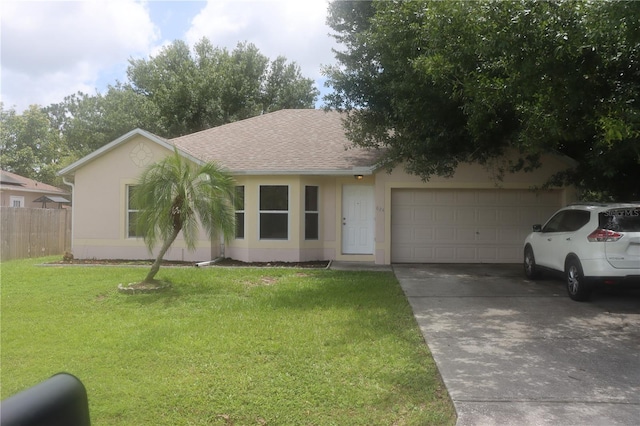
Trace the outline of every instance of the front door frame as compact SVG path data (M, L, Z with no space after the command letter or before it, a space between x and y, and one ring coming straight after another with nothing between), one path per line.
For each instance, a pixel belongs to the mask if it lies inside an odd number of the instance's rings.
M346 184L342 186L342 208L340 225L342 230L341 247L341 253L344 255L373 255L375 247L375 227L374 186L370 185L352 185Z

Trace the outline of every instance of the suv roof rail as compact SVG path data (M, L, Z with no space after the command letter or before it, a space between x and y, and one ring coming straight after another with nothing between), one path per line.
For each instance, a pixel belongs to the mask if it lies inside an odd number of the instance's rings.
M569 206L578 206L582 205L587 206L606 206L612 203L593 202L572 202L574 203L570 203Z
M567 205L569 206L593 206L606 207L619 205L624 204L640 204L640 201L624 201L622 202L610 202L606 203L600 202L574 202Z

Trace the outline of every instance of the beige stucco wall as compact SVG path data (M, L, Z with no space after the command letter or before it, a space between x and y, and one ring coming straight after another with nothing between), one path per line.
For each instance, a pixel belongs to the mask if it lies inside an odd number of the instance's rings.
M241 175L235 177L237 184L245 186L245 238L210 242L203 231L195 252L189 252L180 236L166 255L167 260L206 261L223 254L227 257L245 261L297 261L338 259L361 260L373 260L373 256L341 256L341 230L342 186L346 184L374 185L373 175L357 182L353 177L283 175L279 176L259 176ZM127 185L133 185L145 166L170 154L168 149L141 136L137 136L85 164L75 171L73 249L75 258L105 258L146 259L154 257L147 250L142 239L127 237ZM285 240L259 240L259 189L260 185L287 185L289 189L289 238ZM319 240L304 240L304 189L306 185L319 186ZM141 143L148 151L148 155L139 155Z
M544 184L549 176L572 165L566 158L550 155L542 159L544 166L530 173L505 174L503 181L497 181L491 168L469 164L460 165L453 178L434 177L427 182L422 182L419 177L406 174L401 166L389 173L383 170L358 180L353 175L341 176L319 176L289 175L269 176L241 175L235 176L237 184L245 186L245 238L211 242L202 230L196 250L190 253L180 236L167 255L167 260L206 261L221 255L244 261L286 261L329 260L369 261L384 264L390 264L391 190L397 188L526 189ZM146 259L154 257L147 250L142 239L127 237L127 222L126 202L127 186L134 184L145 166L170 154L170 150L142 136L137 136L83 165L75 172L73 250L76 258L111 258ZM367 255L346 255L342 253L342 190L345 185L358 185L371 186L374 190L374 253ZM289 189L289 235L287 240L259 240L259 189L260 185L287 185ZM304 185L319 186L319 240L307 241L304 237ZM562 189L562 199L564 204L576 199L572 189Z
M233 239L226 245L225 256L248 262L277 260L293 262L298 261L337 259L340 251L339 217L341 182L347 178L320 176L280 175L282 176L236 176L237 184L245 186L245 239ZM259 240L259 189L260 185L287 185L289 189L289 238L285 240ZM304 191L306 185L319 187L319 240L304 240Z
M163 147L141 136L137 136L84 165L75 172L73 238L73 253L76 258L82 259L91 258L114 259L153 259L154 255L149 253L142 239L127 237L127 186L135 184L138 177L146 165L163 158L171 152ZM180 235L164 258L173 260L206 261L212 258L212 246L204 233L194 252L188 250ZM213 249L217 250L220 246L216 244Z

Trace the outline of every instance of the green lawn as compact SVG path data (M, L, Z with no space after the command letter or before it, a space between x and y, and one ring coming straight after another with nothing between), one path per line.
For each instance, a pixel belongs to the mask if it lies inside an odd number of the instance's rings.
M55 258L4 262L1 267L1 395L3 399L63 371L78 376L88 389L92 425L398 425L455 424L455 413L400 286L392 273L295 269L193 268L161 268L158 278L172 283L172 289L161 294L131 296L117 293L117 284L140 281L148 270L134 267L38 266Z

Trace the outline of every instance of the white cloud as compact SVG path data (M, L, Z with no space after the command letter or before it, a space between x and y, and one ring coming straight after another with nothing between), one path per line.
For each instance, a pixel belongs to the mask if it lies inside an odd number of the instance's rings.
M76 2L58 2L4 1L1 19L2 41L2 98L5 108L15 107L19 112L35 102L43 106L60 101L66 96L79 90L90 93L94 92L101 74L112 72L114 68L125 66L128 58L137 55L147 55L159 37L159 30L151 21L145 4L129 0L99 0Z
M335 44L334 39L329 36L330 28L325 24L327 13L328 0L258 0L228 1L210 0L205 7L192 21L192 26L186 35L187 44L192 45L203 37L208 37L214 46L225 47L231 50L240 42L246 41L255 44L261 53L273 60L278 56L285 56L288 61L298 63L304 76L314 79L321 79L320 66L335 62L331 49Z
M0 26L1 34L1 98L5 108L15 107L19 113L32 104L44 106L62 101L64 97L79 91L92 94L119 80L124 82L129 58L147 58L158 53L161 46L176 38L183 38L191 47L203 37L208 37L214 46L225 47L232 51L239 42L247 41L256 45L261 53L273 60L280 55L299 65L303 76L314 79L319 89L323 91L320 65L334 63L334 57L331 51L335 41L327 34L331 31L325 24L328 0L211 0L207 3L199 2L128 0L41 1L21 0L3 0Z

